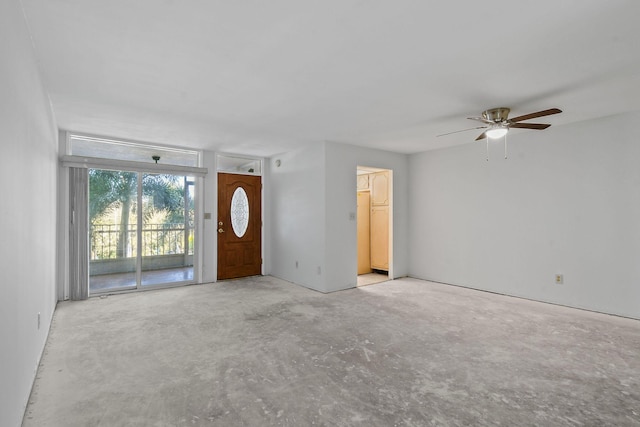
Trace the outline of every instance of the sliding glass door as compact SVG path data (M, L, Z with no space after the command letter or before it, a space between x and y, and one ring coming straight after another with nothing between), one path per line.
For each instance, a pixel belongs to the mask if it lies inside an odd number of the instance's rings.
M89 175L89 293L96 293L119 290L136 289L136 265L137 253L136 228L137 196L137 173L133 172L114 171L91 169Z
M193 280L193 246L194 232L193 178L171 175L153 175L147 174L142 177L142 215L143 225L142 230L141 285L145 286Z
M90 248L89 271L89 293L93 294L191 282L193 278L194 224L194 178L185 176L91 169L89 173L89 242Z

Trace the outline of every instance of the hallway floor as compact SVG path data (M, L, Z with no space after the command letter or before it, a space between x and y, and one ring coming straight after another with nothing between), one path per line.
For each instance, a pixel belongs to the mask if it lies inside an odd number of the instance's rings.
M381 283L390 280L387 274L378 273L373 271L372 273L362 274L357 276L357 287L366 286L373 284Z
M640 321L611 316L412 279L401 279L325 295L275 278L258 276L239 280L59 303L24 420L24 426L347 426L640 426Z

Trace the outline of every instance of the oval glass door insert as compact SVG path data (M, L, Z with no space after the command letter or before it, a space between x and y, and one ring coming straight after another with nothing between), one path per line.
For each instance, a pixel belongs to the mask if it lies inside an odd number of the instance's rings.
M233 194L231 202L231 213L230 211L232 228L236 236L240 238L243 237L247 230L249 219L249 204L247 195L245 191L242 187L237 187Z

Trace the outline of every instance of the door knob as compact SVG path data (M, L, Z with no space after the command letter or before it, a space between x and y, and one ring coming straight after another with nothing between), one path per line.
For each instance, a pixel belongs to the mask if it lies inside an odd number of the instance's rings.
M225 231L221 228L219 228L218 231L218 233L222 233Z

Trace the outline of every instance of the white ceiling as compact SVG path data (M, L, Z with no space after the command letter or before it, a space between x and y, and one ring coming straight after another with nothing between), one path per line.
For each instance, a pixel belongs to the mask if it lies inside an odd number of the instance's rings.
M336 141L407 153L472 142L480 131L472 131L436 138L438 134L478 126L466 118L493 107L512 107L511 117L553 107L564 109L563 114L533 120L558 125L626 112L640 110L640 2L636 0L548 0L504 2L401 0L274 0L268 1L172 0L21 0L59 126L64 129L113 137L246 154L269 156L309 142Z

